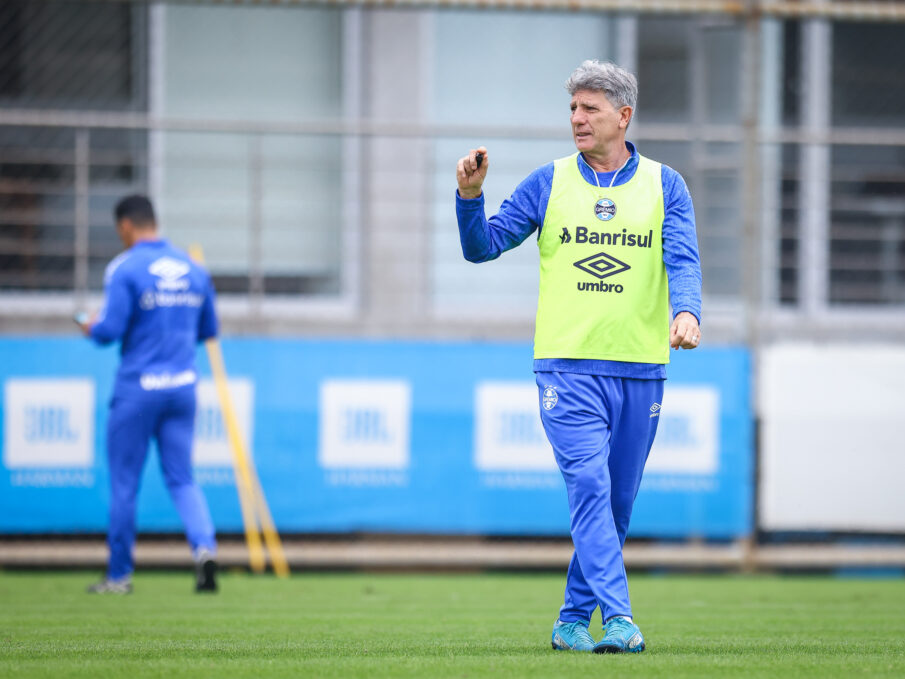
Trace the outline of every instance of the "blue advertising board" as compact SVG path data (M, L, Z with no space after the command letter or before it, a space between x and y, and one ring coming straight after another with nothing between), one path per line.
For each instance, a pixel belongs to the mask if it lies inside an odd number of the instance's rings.
M222 343L236 410L278 527L284 532L337 533L357 531L462 534L568 535L568 514L564 486L540 425L529 343L265 339L236 339ZM78 338L0 338L2 398L0 492L0 533L103 532L107 524L108 482L104 431L117 357L115 348L99 349ZM661 411L659 431L633 515L631 531L634 536L731 538L752 532L752 418L749 397L749 355L743 348L714 348L674 354ZM194 456L196 476L203 487L219 532L241 532L242 526L225 431L202 350ZM152 450L145 472L138 511L139 530L155 532L180 531L179 518L170 503Z

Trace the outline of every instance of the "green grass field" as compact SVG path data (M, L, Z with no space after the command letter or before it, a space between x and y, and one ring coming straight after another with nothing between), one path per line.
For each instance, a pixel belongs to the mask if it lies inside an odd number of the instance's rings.
M218 596L194 595L189 574L138 574L133 595L93 597L82 592L93 576L83 573L8 573L0 573L0 677L338 677L344 679L360 677L695 677L905 677L905 583L901 580L858 580L823 578L633 576L631 581L636 618L647 637L648 651L638 656L611 656L553 652L548 641L563 587L562 575L298 575L287 581L236 574L223 576ZM593 621L592 634L599 637L599 620Z

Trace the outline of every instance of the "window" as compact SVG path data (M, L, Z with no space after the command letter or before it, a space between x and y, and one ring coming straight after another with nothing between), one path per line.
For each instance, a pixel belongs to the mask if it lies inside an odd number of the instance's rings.
M831 178L829 288L830 302L837 304L905 304L905 147L871 147L838 145L832 149L832 174Z
M111 209L118 197L131 191L146 190L147 136L144 131L97 130L21 125L0 127L0 290L55 291L99 289L105 264L120 248L112 223ZM146 104L146 8L137 3L46 2L7 1L0 3L0 107L7 109L67 110L112 112L143 109Z
M833 26L832 91L832 120L834 125L863 127L868 126L905 126L905 80L902 76L903 43L905 39L902 24L838 23Z
M741 255L742 229L740 171L742 164L740 144L732 142L709 142L698 137L708 124L740 125L740 45L742 38L739 26L732 21L709 18L665 18L644 16L639 19L639 90L638 119L640 126L639 150L647 156L671 166L683 175L693 198L705 293L709 298L738 299L741 293L742 277ZM688 141L664 141L657 138L657 132L644 132L644 125L687 125Z
M166 233L180 244L200 243L220 292L304 293L336 295L340 287L343 190L341 178L342 139L329 136L311 136L267 131L269 124L332 120L342 115L341 75L342 15L341 11L303 8L253 8L168 5L165 12L160 101L155 102L155 111L164 117L197 122L198 131L165 131L156 142L162 152L159 197ZM208 123L236 122L237 132L201 132ZM264 131L242 132L243 121L252 121Z

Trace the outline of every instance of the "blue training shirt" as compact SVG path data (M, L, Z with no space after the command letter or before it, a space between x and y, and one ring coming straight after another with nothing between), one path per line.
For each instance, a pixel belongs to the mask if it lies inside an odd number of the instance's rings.
M105 301L96 323L92 326L90 336L101 345L121 341L121 362L117 373L114 395L140 395L144 393L189 387L197 381L195 366L196 343L218 335L218 322L214 306L215 295L211 278L206 270L192 261L185 252L160 239L152 241L140 241L110 262L105 272Z
M484 194L474 199L463 199L456 191L456 210L463 254L468 261L479 263L496 259L504 252L517 246L536 230L540 235L552 187L554 166L552 162L533 171L503 204L497 214L487 219L484 208ZM689 191L680 173L664 164L661 172L665 215L662 229L663 259L667 274L670 300L674 316L687 310L701 322L701 291L702 279L695 227L694 209ZM565 372L644 379L666 379L666 365L583 359L539 359L534 361L534 371L539 372ZM638 167L639 155L634 145L626 141L631 156L623 167L613 172L595 173L580 154L576 161L583 177L592 185L619 186L630 181Z

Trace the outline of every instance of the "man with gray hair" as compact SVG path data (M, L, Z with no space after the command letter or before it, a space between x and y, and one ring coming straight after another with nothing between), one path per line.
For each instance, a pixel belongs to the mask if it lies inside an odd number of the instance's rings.
M567 488L574 553L568 570L565 597L552 633L553 649L603 653L642 652L646 641L633 619L622 553L632 509L659 420L669 349L693 349L700 343L701 275L692 202L684 180L675 170L640 155L625 138L637 101L636 77L613 64L587 60L573 72L566 85L571 98L571 128L577 153L538 168L514 190L495 216L486 219L482 187L490 165L490 155L483 145L458 161L456 207L463 255L471 262L485 262L516 246L537 229L540 255L540 285L534 349L534 366L542 422ZM592 614L599 605L604 623L604 637L596 643L587 630Z

